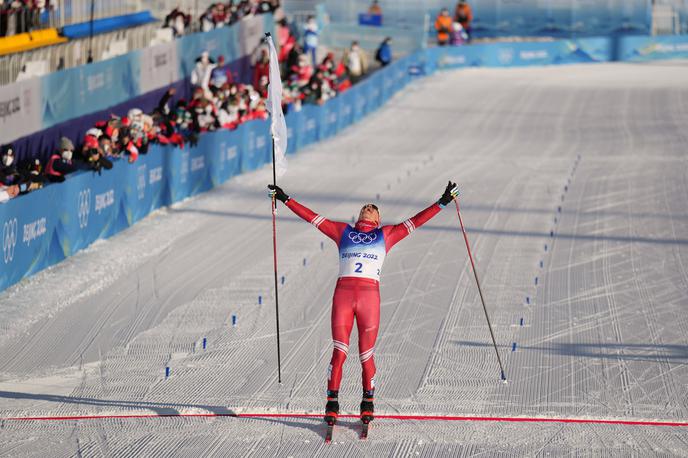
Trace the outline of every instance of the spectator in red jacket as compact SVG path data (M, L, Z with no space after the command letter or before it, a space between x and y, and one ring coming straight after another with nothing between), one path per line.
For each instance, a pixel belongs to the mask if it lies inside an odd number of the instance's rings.
M68 138L62 137L60 141L60 146L58 151L52 154L48 162L45 170L45 174L48 180L52 182L61 182L65 181L65 175L74 172L77 168L73 161L74 145Z

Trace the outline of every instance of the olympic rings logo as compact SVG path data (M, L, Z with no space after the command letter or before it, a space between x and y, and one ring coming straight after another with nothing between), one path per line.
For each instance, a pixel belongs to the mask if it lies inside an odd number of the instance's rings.
M377 234L373 233L367 234L369 233L355 232L350 232L349 235L350 240L355 244L358 244L362 243L367 245L373 243L377 238Z
M12 262L17 241L18 223L17 219L15 218L4 223L3 228L3 257L5 264Z
M90 209L90 205L91 191L89 188L84 190L80 191L78 198L78 215L79 225L81 229L87 228Z

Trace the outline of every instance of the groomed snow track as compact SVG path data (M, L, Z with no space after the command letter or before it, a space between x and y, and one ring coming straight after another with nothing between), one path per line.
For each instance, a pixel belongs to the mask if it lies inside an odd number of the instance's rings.
M280 296L283 384L277 384L275 344L270 206L264 186L272 179L269 168L238 177L214 191L158 212L132 228L10 288L0 298L0 456L688 456L688 128L688 62L661 62L650 64L613 64L503 70L475 69L440 74L418 81L365 121L293 158L281 184L290 195L330 218L350 221L364 202L377 202L385 222L399 222L437 199L450 178L460 183L462 209L509 382L503 385L454 211L450 207L390 252L382 279L382 323L376 350L377 411L390 417L374 421L368 441L358 441L356 419L344 418L331 444L323 444L324 425L318 417L324 402L324 378L331 350L329 331L330 302L337 271L335 246L283 207L279 209ZM345 414L355 413L361 396L355 330L340 397ZM540 421L447 421L450 417L533 419ZM53 421L17 421L15 417L47 417Z

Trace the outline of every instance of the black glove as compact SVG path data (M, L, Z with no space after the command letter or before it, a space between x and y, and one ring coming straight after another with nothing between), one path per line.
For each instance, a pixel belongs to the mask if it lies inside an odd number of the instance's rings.
M439 200L438 204L443 207L447 205L453 201L453 199L459 195L459 190L457 184L449 181L444 193Z
M290 198L279 186L273 185L268 185L269 193L269 194L271 198L274 194L275 199L282 201L284 203L286 203Z

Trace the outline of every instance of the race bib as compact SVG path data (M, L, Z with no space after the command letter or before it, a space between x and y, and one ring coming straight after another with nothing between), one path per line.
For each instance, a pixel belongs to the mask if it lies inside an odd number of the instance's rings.
M352 277L373 279L379 282L382 267L386 254L384 236L382 230L378 229L368 232L359 232L349 226L344 232L340 241L339 247L340 269L339 277Z

